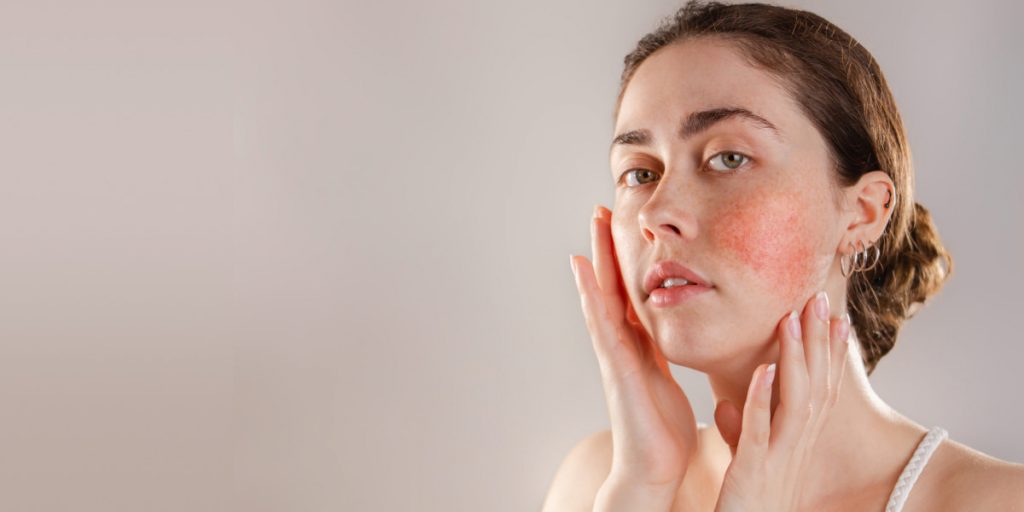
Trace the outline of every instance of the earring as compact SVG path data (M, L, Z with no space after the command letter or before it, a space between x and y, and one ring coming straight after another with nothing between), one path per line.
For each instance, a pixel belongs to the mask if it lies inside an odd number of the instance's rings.
M848 242L851 249L851 254L842 256L840 260L842 276L848 277L855 272L862 272L872 270L878 263L880 259L880 250L877 245L873 245L866 247L863 241L857 239L857 246L852 242ZM870 264L867 263L869 257L868 251L873 249L873 256ZM858 245L861 249L857 250ZM849 255L849 263L847 263L848 259Z
M873 269L878 264L880 257L880 250L877 244L873 244L864 250L865 254L865 263L859 271L866 272ZM868 249L873 249L873 257L870 264L866 264L867 257L867 253Z
M852 242L848 242L852 250L849 255L843 255L840 259L842 276L849 277L854 271L859 262L860 256L860 252L857 252L854 247ZM850 261L849 265L846 261Z
M888 197L886 203L884 204L884 208L889 209L891 205L891 203L893 199L893 194L891 190L888 190Z

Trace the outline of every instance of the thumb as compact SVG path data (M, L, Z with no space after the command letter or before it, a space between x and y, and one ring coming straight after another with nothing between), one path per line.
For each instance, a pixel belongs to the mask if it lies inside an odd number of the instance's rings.
M723 400L718 403L714 415L717 428L724 441L728 444L733 455L735 455L742 428L742 411L735 405L727 400Z

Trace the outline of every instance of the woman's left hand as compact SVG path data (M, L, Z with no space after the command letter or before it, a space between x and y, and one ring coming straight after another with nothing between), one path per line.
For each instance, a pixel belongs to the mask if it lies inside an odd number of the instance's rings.
M754 371L742 413L732 402L722 401L716 409L715 420L720 432L734 452L734 457L726 472L715 512L749 512L753 511L786 512L796 510L812 450L830 411L837 400L848 348L849 328L848 315L830 319L827 297L822 293L809 300L800 316L795 311L785 316L777 325L777 336L780 344L779 367L779 402L773 418L771 407L771 396L775 365L761 364Z

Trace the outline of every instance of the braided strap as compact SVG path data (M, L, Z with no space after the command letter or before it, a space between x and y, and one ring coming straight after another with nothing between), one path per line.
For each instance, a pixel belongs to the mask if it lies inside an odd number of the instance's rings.
M898 480L891 494L886 507L886 512L900 512L913 486L933 453L942 441L948 437L948 432L940 427L936 426L931 428L919 444L910 460L905 467Z

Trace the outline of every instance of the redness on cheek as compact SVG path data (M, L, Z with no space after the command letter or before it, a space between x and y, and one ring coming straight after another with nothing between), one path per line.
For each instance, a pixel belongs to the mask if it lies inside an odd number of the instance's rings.
M798 303L811 278L815 273L815 245L812 219L807 218L808 212L800 207L807 204L807 198L794 193L782 194L765 194L761 193L734 206L714 221L710 234L734 259L751 268L779 299L791 303Z

